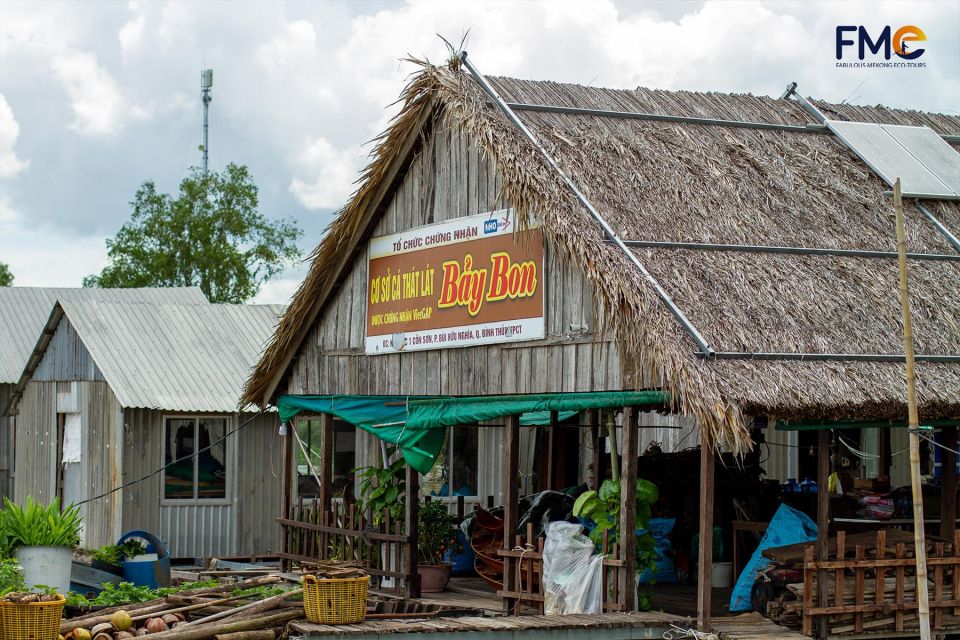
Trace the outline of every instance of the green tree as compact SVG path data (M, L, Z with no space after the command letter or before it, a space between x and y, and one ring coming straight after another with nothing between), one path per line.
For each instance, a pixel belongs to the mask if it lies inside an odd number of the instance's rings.
M246 166L230 164L223 171L204 174L196 167L181 183L176 197L158 192L153 181L144 182L131 201L132 214L114 238L106 240L109 262L100 274L84 278L83 284L87 287L199 286L210 301L220 303L242 303L256 295L261 285L301 256L295 242L303 233L292 220L268 221L258 210L258 191Z
M0 263L0 287L13 286L14 277L9 269L8 265L4 263Z

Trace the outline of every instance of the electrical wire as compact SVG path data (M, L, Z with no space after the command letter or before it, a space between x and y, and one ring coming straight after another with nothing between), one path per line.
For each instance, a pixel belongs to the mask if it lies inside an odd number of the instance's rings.
M94 497L83 500L74 504L74 506L78 506L101 499L126 488L135 485L148 479L162 472L169 467L179 463L183 461L191 459L219 444L262 415L265 412L261 409L259 412L227 433L219 439L189 455L174 460L166 464L144 476L135 480L125 483L104 493Z
M919 437L927 441L933 445L942 449L953 453L960 456L960 451L951 448L936 441L935 439L931 438L918 430L916 432Z

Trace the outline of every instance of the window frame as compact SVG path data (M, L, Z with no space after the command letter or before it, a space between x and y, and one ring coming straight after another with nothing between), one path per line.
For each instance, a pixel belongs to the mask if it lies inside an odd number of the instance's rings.
M162 445L161 450L161 459L164 466L161 474L160 495L160 506L183 506L187 505L210 506L228 506L233 504L233 494L235 458L235 446L231 437L227 437L224 441L224 454L227 471L225 481L224 498L166 498L166 456L168 444L167 437L167 425L169 420L193 420L194 426L194 441L198 441L199 422L204 419L223 420L225 425L225 435L231 432L234 427L235 416L218 414L163 414L161 428ZM198 459L194 453L193 460L194 493L197 494Z
M431 500L440 501L446 504L456 504L460 495L453 495L452 480L455 480L452 464L454 451L454 436L453 429L476 429L477 444L476 451L476 469L475 494L462 496L466 503L480 503L480 492L481 474L480 470L481 450L481 434L479 430L485 426L480 424L471 425L455 425L448 427L445 442L445 464L448 465L449 476L447 480L448 491L449 495L429 496ZM424 477L421 473L420 481L422 488ZM421 493L421 498L427 497Z

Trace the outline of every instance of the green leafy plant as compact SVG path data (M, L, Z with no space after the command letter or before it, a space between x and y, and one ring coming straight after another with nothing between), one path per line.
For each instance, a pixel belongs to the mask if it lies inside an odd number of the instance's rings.
M605 531L608 531L608 540L611 544L620 542L619 528L621 505L621 491L620 482L608 479L603 482L599 490L589 490L580 495L574 503L573 515L591 521L595 525L588 536L599 546ZM636 486L636 527L643 530L642 534L637 536L635 566L637 572L655 571L657 556L654 539L649 530L652 506L659 499L659 492L656 485L644 479L638 479ZM649 594L640 593L639 596L641 608L649 608Z
M146 552L146 544L142 541L138 539L129 539L119 545L108 544L93 552L92 555L93 559L112 565L119 566L122 561L126 559L135 557Z
M17 561L11 558L0 559L0 598L11 592L18 592L26 590L21 569Z
M419 511L418 550L420 559L428 564L439 565L443 560L445 553L449 550L458 551L457 533L458 533L456 517L449 514L446 505L439 501L431 501L420 506Z
M71 592L67 597L67 605L79 607L106 606L112 606L142 602L178 593L186 590L218 586L216 580L196 582L186 582L176 586L155 589L126 582L116 584L106 583L102 585L103 591L95 598L90 599L80 594Z
M78 506L70 505L61 511L59 499L55 499L48 506L34 501L32 497L28 496L25 503L21 506L4 497L4 508L0 515L2 528L6 531L13 549L23 546L40 546L75 547L79 542L79 532L82 521Z
M403 518L405 507L404 495L406 490L405 475L405 463L402 457L397 456L393 462L384 467L373 466L367 467L359 467L352 470L361 481L359 485L360 497L359 503L363 512L369 511L373 519L374 525L378 527L383 523L385 511L389 513L392 520L399 521ZM393 457L396 452L396 447L388 447L387 460Z

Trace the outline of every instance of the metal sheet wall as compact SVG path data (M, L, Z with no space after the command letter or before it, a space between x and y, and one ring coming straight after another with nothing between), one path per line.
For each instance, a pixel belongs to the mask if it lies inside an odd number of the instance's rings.
M32 381L63 381L100 380L104 379L76 331L67 318L63 318L59 323L39 365L31 377Z
M4 496L13 499L14 464L15 436L16 416L2 416L3 412L15 385L11 384L0 384L0 501Z
M162 473L124 489L123 495L123 530L142 529L158 532L175 557L198 557L266 554L275 551L280 536L274 519L279 515L282 491L281 468L277 416L272 413L257 417L231 437L229 460L233 468L230 478L231 505L162 504ZM163 465L163 420L167 413L143 409L125 409L124 414L124 482L140 478ZM251 413L231 418L231 426L252 418Z
M55 497L54 475L57 416L57 384L53 382L31 383L25 386L23 397L20 402L17 420L17 446L15 450L15 464L17 475L14 490L14 494L16 502L22 502L30 495L36 500L48 502Z

